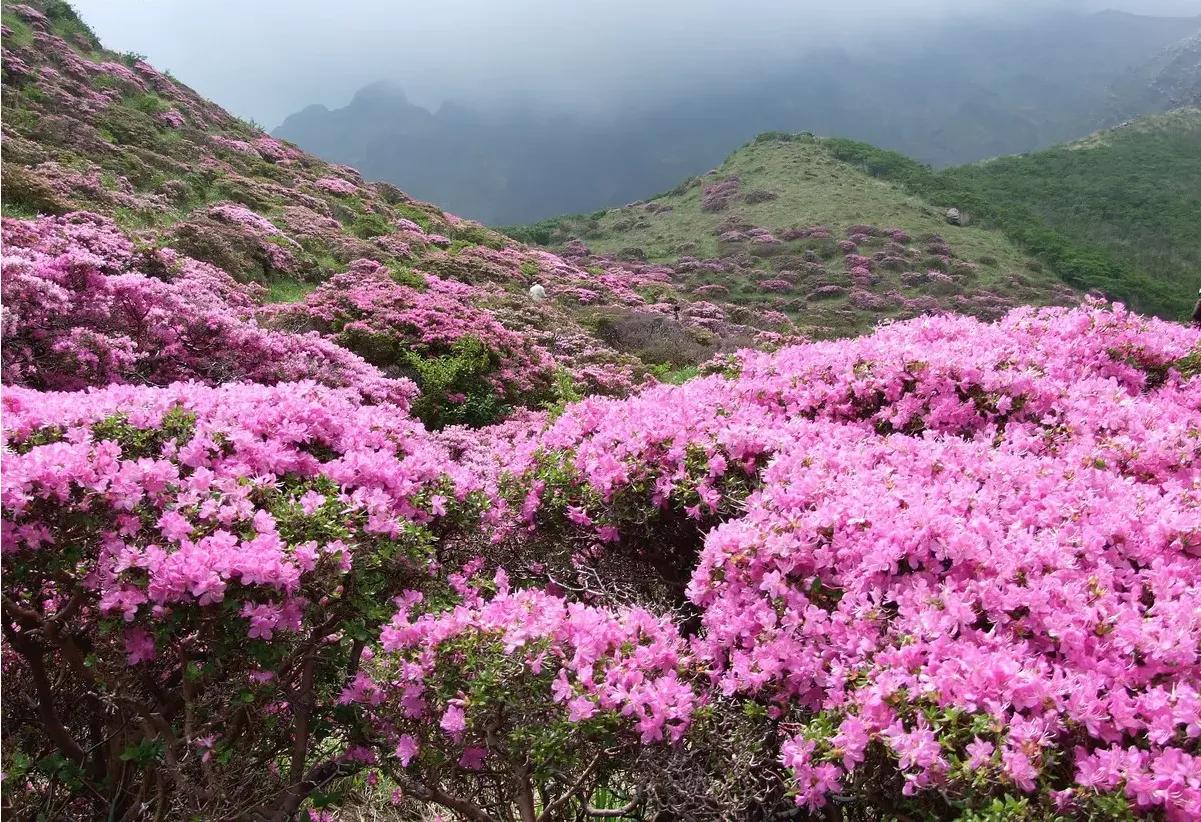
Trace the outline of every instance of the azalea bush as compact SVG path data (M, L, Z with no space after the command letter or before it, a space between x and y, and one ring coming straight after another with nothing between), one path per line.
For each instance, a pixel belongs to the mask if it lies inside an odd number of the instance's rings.
M145 802L172 819L218 807L242 813L294 813L313 791L365 765L354 749L362 718L338 696L371 651L392 610L388 599L427 580L438 536L475 504L472 479L457 473L444 452L397 406L362 407L355 394L306 384L210 388L182 383L160 389L113 387L85 395L43 393L11 388L5 393L4 556L5 703L6 789L28 799L62 784L68 792L63 814L133 813Z
M405 405L417 390L408 379L387 376L351 352L314 334L287 334L260 327L254 320L259 291L241 284L220 269L165 249L138 249L108 218L82 212L30 221L3 220L3 382L65 390L119 383L164 385L176 380L195 379L211 383L245 380L266 384L311 378L333 387L355 385L365 396Z
M262 316L281 329L314 330L385 371L414 378L423 396L416 410L421 418L437 428L452 423L485 424L497 420L508 405L537 405L550 391L556 362L545 349L500 324L493 315L477 306L487 294L476 287L428 275L391 272L379 263L366 259L353 262L347 271L330 279L300 303L269 308Z
M1158 814L1187 820L1198 807L1200 501L1197 490L1201 397L1196 385L1197 332L1091 304L1075 310L1019 310L995 326L953 317L910 321L856 341L815 343L727 360L720 372L624 400L591 398L470 434L456 428L432 438L397 405L364 406L358 394L311 385L114 387L84 395L8 390L4 487L6 673L8 774L22 802L62 789L74 813L96 803L291 813L304 806L336 807L383 785L400 809L436 805L462 818L559 818L615 804L643 814L658 808L717 818L797 807L814 815L848 798L879 813L1024 818ZM754 790L733 790L728 774L750 771ZM761 740L739 757L730 746L749 735Z
M410 592L398 598L399 610L381 633L381 652L360 674L349 692L351 699L376 706L373 710L390 718L383 727L394 781L410 796L440 804L468 818L503 818L513 806L526 818L564 818L591 805L594 796L608 785L630 783L629 766L643 747L678 744L702 701L687 678L690 661L686 644L671 621L638 608L607 609L588 606L537 590L512 590L503 569L489 579L470 577L483 563L477 560L450 577L460 602L451 609L425 606L420 593Z

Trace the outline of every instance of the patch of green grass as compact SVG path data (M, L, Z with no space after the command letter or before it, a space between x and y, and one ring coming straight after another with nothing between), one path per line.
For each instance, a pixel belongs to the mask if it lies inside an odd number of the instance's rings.
M78 15L69 3L64 0L50 0L42 5L41 9L50 21L52 31L57 35L70 43L76 36L81 36L91 50L99 50L101 46L95 34L90 28Z
M26 204L19 202L14 202L12 198L5 198L0 204L0 213L5 217L28 219L35 218L38 214L36 209Z
M49 95L42 89L33 85L22 88L18 93L23 102L39 104L43 104L49 101Z
M26 46L32 43L32 29L26 22L15 13L5 8L0 14L0 20L11 32L7 39L6 45L15 46Z
M389 275L393 280L399 284L410 287L419 291L425 291L429 287L424 275L402 266L389 267Z
M699 370L698 366L691 365L673 369L669 364L658 364L650 367L652 374L662 382L677 385L682 384L698 376Z
M449 233L450 237L456 244L461 243L465 245L479 245L498 250L504 247L504 238L495 231L482 226L465 223L458 226L453 226Z
M369 239L387 234L393 230L390 221L382 215L373 213L363 213L356 215L349 227L350 232L361 239Z
M172 215L155 211L133 209L119 206L112 209L111 216L116 223L127 230L138 230L173 223L177 218Z
M123 104L129 107L148 115L156 115L171 108L171 104L152 92L129 95L123 100Z
M409 204L399 203L392 207L399 217L406 218L418 224L425 231L430 231L432 226L432 221L430 215L425 211Z
M288 279L273 279L267 284L268 292L265 303L295 303L304 300L306 296L317 288L318 284Z

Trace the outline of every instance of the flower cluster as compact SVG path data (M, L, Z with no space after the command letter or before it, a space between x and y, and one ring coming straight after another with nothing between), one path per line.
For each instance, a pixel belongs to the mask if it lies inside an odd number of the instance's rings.
M711 212L723 211L738 195L740 188L740 179L736 176L729 176L704 187L702 193L702 202L701 207L702 211Z
M236 802L256 803L287 788L279 769L256 770L253 786L246 785L244 767L267 749L284 758L296 739L307 740L308 722L323 722L337 738L348 732L335 695L363 652L354 639L375 633L388 614L379 604L427 578L432 536L472 504L474 483L401 407L361 405L356 392L296 382L274 387L238 383L214 388L181 382L164 388L116 386L83 393L44 393L12 387L4 391L5 457L2 490L6 630L23 661L6 660L6 688L61 660L54 697L82 705L93 692L120 694L119 703L96 717L120 751L140 744L143 720L170 731L155 745L177 764L179 777L228 784ZM338 742L300 761L335 769L356 751ZM70 739L81 727L73 710L57 739ZM63 743L64 756L77 759L75 743ZM89 647L86 667L77 654L80 643Z
M1201 451L1201 393L1172 366L1201 343L1198 332L1095 304L1075 309L1017 310L995 326L955 317L928 318L881 329L869 337L742 356L738 375L655 389L623 402L591 400L572 407L541 436L520 444L505 464L530 465L525 495L511 495L513 516L531 526L582 529L598 544L641 545L643 553L679 550L655 541L657 523L674 510L696 521L726 520L703 539L686 592L703 618L693 651L711 668L719 694L767 698L800 729L781 749L802 803L815 808L848 789L871 751L885 751L909 795L987 780L1020 793L1055 794L1059 803L1086 803L1099 792L1118 791L1136 808L1186 820L1201 811L1195 750L1201 737L1198 646L1201 561Z
M118 383L165 384L176 380L197 379L212 383L243 379L266 384L310 378L331 386L355 386L368 398L406 405L416 390L408 380L390 378L346 349L312 334L291 334L260 327L255 322L256 292L215 267L169 251L136 252L131 242L109 220L90 213L73 213L62 217L3 221L3 365L5 382L62 390Z
M314 328L381 367L403 364L410 353L433 357L449 352L455 343L469 337L483 344L497 360L491 379L498 391L514 394L533 391L546 383L555 363L549 354L526 338L503 327L490 313L479 307L485 295L476 287L427 275L415 275L411 285L395 280L384 266L366 259L353 262L345 273L335 275L298 305L279 307L266 313L279 325L299 324Z
M354 391L325 389L308 382L272 387L247 384L213 388L178 382L165 388L113 387L84 394L46 393L11 387L5 394L5 444L18 452L8 457L3 479L6 551L13 556L58 551L58 522L76 509L87 514L88 523L71 541L89 559L77 582L93 592L101 610L152 630L173 608L211 605L234 593L283 608L303 608L304 575L327 565L346 571L365 538L397 539L409 523L429 523L446 504L430 504L434 491L462 501L473 487L470 478L456 475L445 453L428 438L423 429L393 406L361 406ZM308 545L287 539L320 510L335 515L329 524L342 540Z
M325 192L336 195L349 195L357 192L358 188L355 184L341 178L335 177L323 177L314 181L315 186Z
M642 743L679 741L701 699L681 674L690 664L686 646L673 623L639 608L608 611L535 590L511 590L506 574L499 570L489 582L496 594L486 597L465 582L457 583L465 601L451 609L415 614L423 597L417 591L399 597L400 609L381 633L381 653L374 658L378 680L364 674L344 696L348 701L369 700L381 694L397 703L392 714L403 718L396 754L406 768L423 747L458 747L455 757L469 756L474 746L484 755L488 748L487 725L498 714L497 705L512 697L504 688L475 686L476 681L495 683L497 677L514 680L513 690L537 689L541 710L561 714L561 721L579 725L607 713L622 720ZM450 671L441 661L466 646L473 650L466 666ZM529 704L512 706L515 711L530 711Z

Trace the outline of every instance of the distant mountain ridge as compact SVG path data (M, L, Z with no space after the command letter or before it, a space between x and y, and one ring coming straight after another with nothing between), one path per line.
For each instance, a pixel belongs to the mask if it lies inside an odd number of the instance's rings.
M718 89L708 87L640 109L619 110L605 122L587 122L565 113L517 108L486 111L448 102L432 112L406 99L402 79L366 86L344 107L311 106L287 118L273 133L328 159L355 165L370 177L386 180L458 212L494 225L528 222L558 214L610 207L645 197L720 162L730 149L765 131L808 131L866 141L941 167L1038 149L1084 136L1097 128L1187 103L1197 88L1196 50L1201 18L1153 17L1103 11L1093 15L1051 15L1030 26L953 24L866 55L834 47L804 55L790 68Z
M1131 72L1113 87L1114 113L1107 124L1111 125L1143 113L1183 107L1201 107L1201 31L1192 36L1171 45L1146 64Z

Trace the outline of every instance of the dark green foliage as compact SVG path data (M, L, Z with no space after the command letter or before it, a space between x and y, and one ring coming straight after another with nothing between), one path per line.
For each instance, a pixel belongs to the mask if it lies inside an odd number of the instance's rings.
M1184 378L1191 378L1201 374L1201 349L1197 349L1175 363L1174 366L1181 374Z
M164 415L161 425L156 428L141 428L130 424L124 415L118 414L95 424L92 429L94 438L97 442L112 441L121 446L123 458L134 459L159 455L164 444L172 440L183 445L193 437L196 419L195 414L177 406Z
M1201 129L1179 133L1139 131L1102 148L1086 150L1067 147L939 172L898 153L846 139L826 139L822 143L838 159L894 183L940 207L956 207L984 226L997 228L1068 283L1080 289L1097 289L1142 311L1180 320L1190 305L1195 286L1185 278L1201 264L1201 184Z
M451 228L449 235L455 243L461 243L467 246L477 245L499 250L505 246L504 236L483 226L465 223Z
M549 245L556 240L556 232L563 222L572 218L567 217L548 219L532 225L504 226L496 229L513 239L523 243L538 245Z
M391 224L388 219L381 215L373 213L357 214L349 226L350 232L361 239L369 239L387 234L393 230Z
M144 111L137 108L121 106L111 106L98 119L98 127L108 134L119 144L135 146L148 146L156 143L159 126L151 116Z
M1154 280L1158 289L1152 309L1171 318L1182 318L1191 307L1196 288L1201 285L1201 113L1179 112L1137 123L1074 146L1066 146L947 171L946 175L1000 206L1025 207L1033 220L1040 220L1051 230L1105 251L1089 262L1095 266L1115 261Z
M64 0L50 0L41 5L41 10L51 22L51 27L55 34L69 41L77 37L82 37L90 49L97 50L101 48L99 41L88 25L84 23L69 3Z
M124 101L124 105L148 115L154 115L167 110L172 106L156 94L152 93L145 93L131 96Z
M777 131L770 131L758 134L748 145L755 144L761 144L769 142L815 142L816 138L811 132L800 132L796 133Z
M453 344L449 353L439 356L424 356L412 350L400 352L399 358L420 388L421 394L413 403L412 412L429 427L435 429L459 424L477 427L495 422L509 410L488 379L497 367L496 356L480 340L464 336Z

